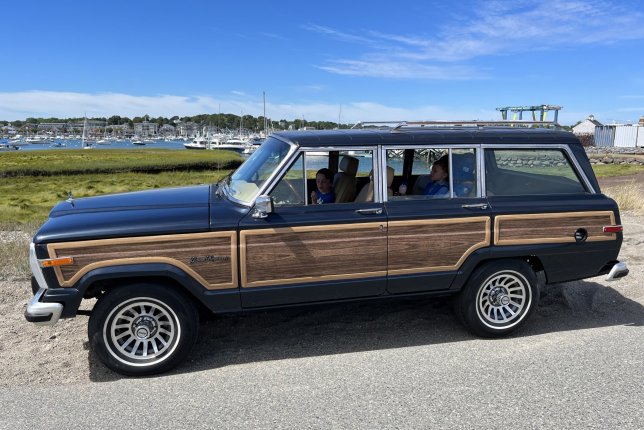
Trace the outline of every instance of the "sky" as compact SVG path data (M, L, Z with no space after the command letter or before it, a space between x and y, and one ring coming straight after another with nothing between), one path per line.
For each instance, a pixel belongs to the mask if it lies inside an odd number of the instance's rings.
M397 1L354 2L350 1L234 1L9 0L0 6L0 120L23 120L28 117L185 116L217 112L259 116L264 113L263 93L266 101L266 115L273 120L302 118L347 123L365 121L501 119L497 107L549 104L563 106L558 122L569 126L592 114L601 122L637 122L644 112L644 9L640 0Z

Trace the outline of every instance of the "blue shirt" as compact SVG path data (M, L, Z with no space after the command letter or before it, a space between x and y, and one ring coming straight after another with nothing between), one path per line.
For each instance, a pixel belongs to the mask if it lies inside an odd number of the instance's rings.
M332 190L328 193L323 193L318 190L316 192L317 198L316 203L320 204L329 203L333 203L334 201L334 194Z
M434 197L441 197L446 196L449 192L449 188L447 183L443 182L429 182L423 190L423 194Z

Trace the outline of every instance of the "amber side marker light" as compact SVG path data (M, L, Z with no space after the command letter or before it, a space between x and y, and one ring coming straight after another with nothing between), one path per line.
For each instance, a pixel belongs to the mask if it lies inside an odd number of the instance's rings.
M70 265L74 263L74 258L72 257L59 257L61 258L56 258L50 259L40 260L40 266L44 268L50 267L54 267L66 265Z
M603 232L606 233L620 233L623 231L623 227L620 225L613 225L611 226L604 226L603 228Z

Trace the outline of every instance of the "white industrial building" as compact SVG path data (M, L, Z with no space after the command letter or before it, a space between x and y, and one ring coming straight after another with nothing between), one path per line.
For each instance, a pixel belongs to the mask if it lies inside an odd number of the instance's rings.
M596 126L594 140L596 147L644 147L644 126L637 124L613 124L609 125Z

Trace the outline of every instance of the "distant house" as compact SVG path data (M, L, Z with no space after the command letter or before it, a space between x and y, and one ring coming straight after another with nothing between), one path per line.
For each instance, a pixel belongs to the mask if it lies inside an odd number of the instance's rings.
M572 130L575 135L595 135L595 128L604 125L596 120L593 115L589 115L586 119L573 127L572 126Z
M157 135L158 124L145 121L141 123L134 123L134 131L136 135L149 137Z
M641 116L639 120L639 125L644 126L644 116Z

